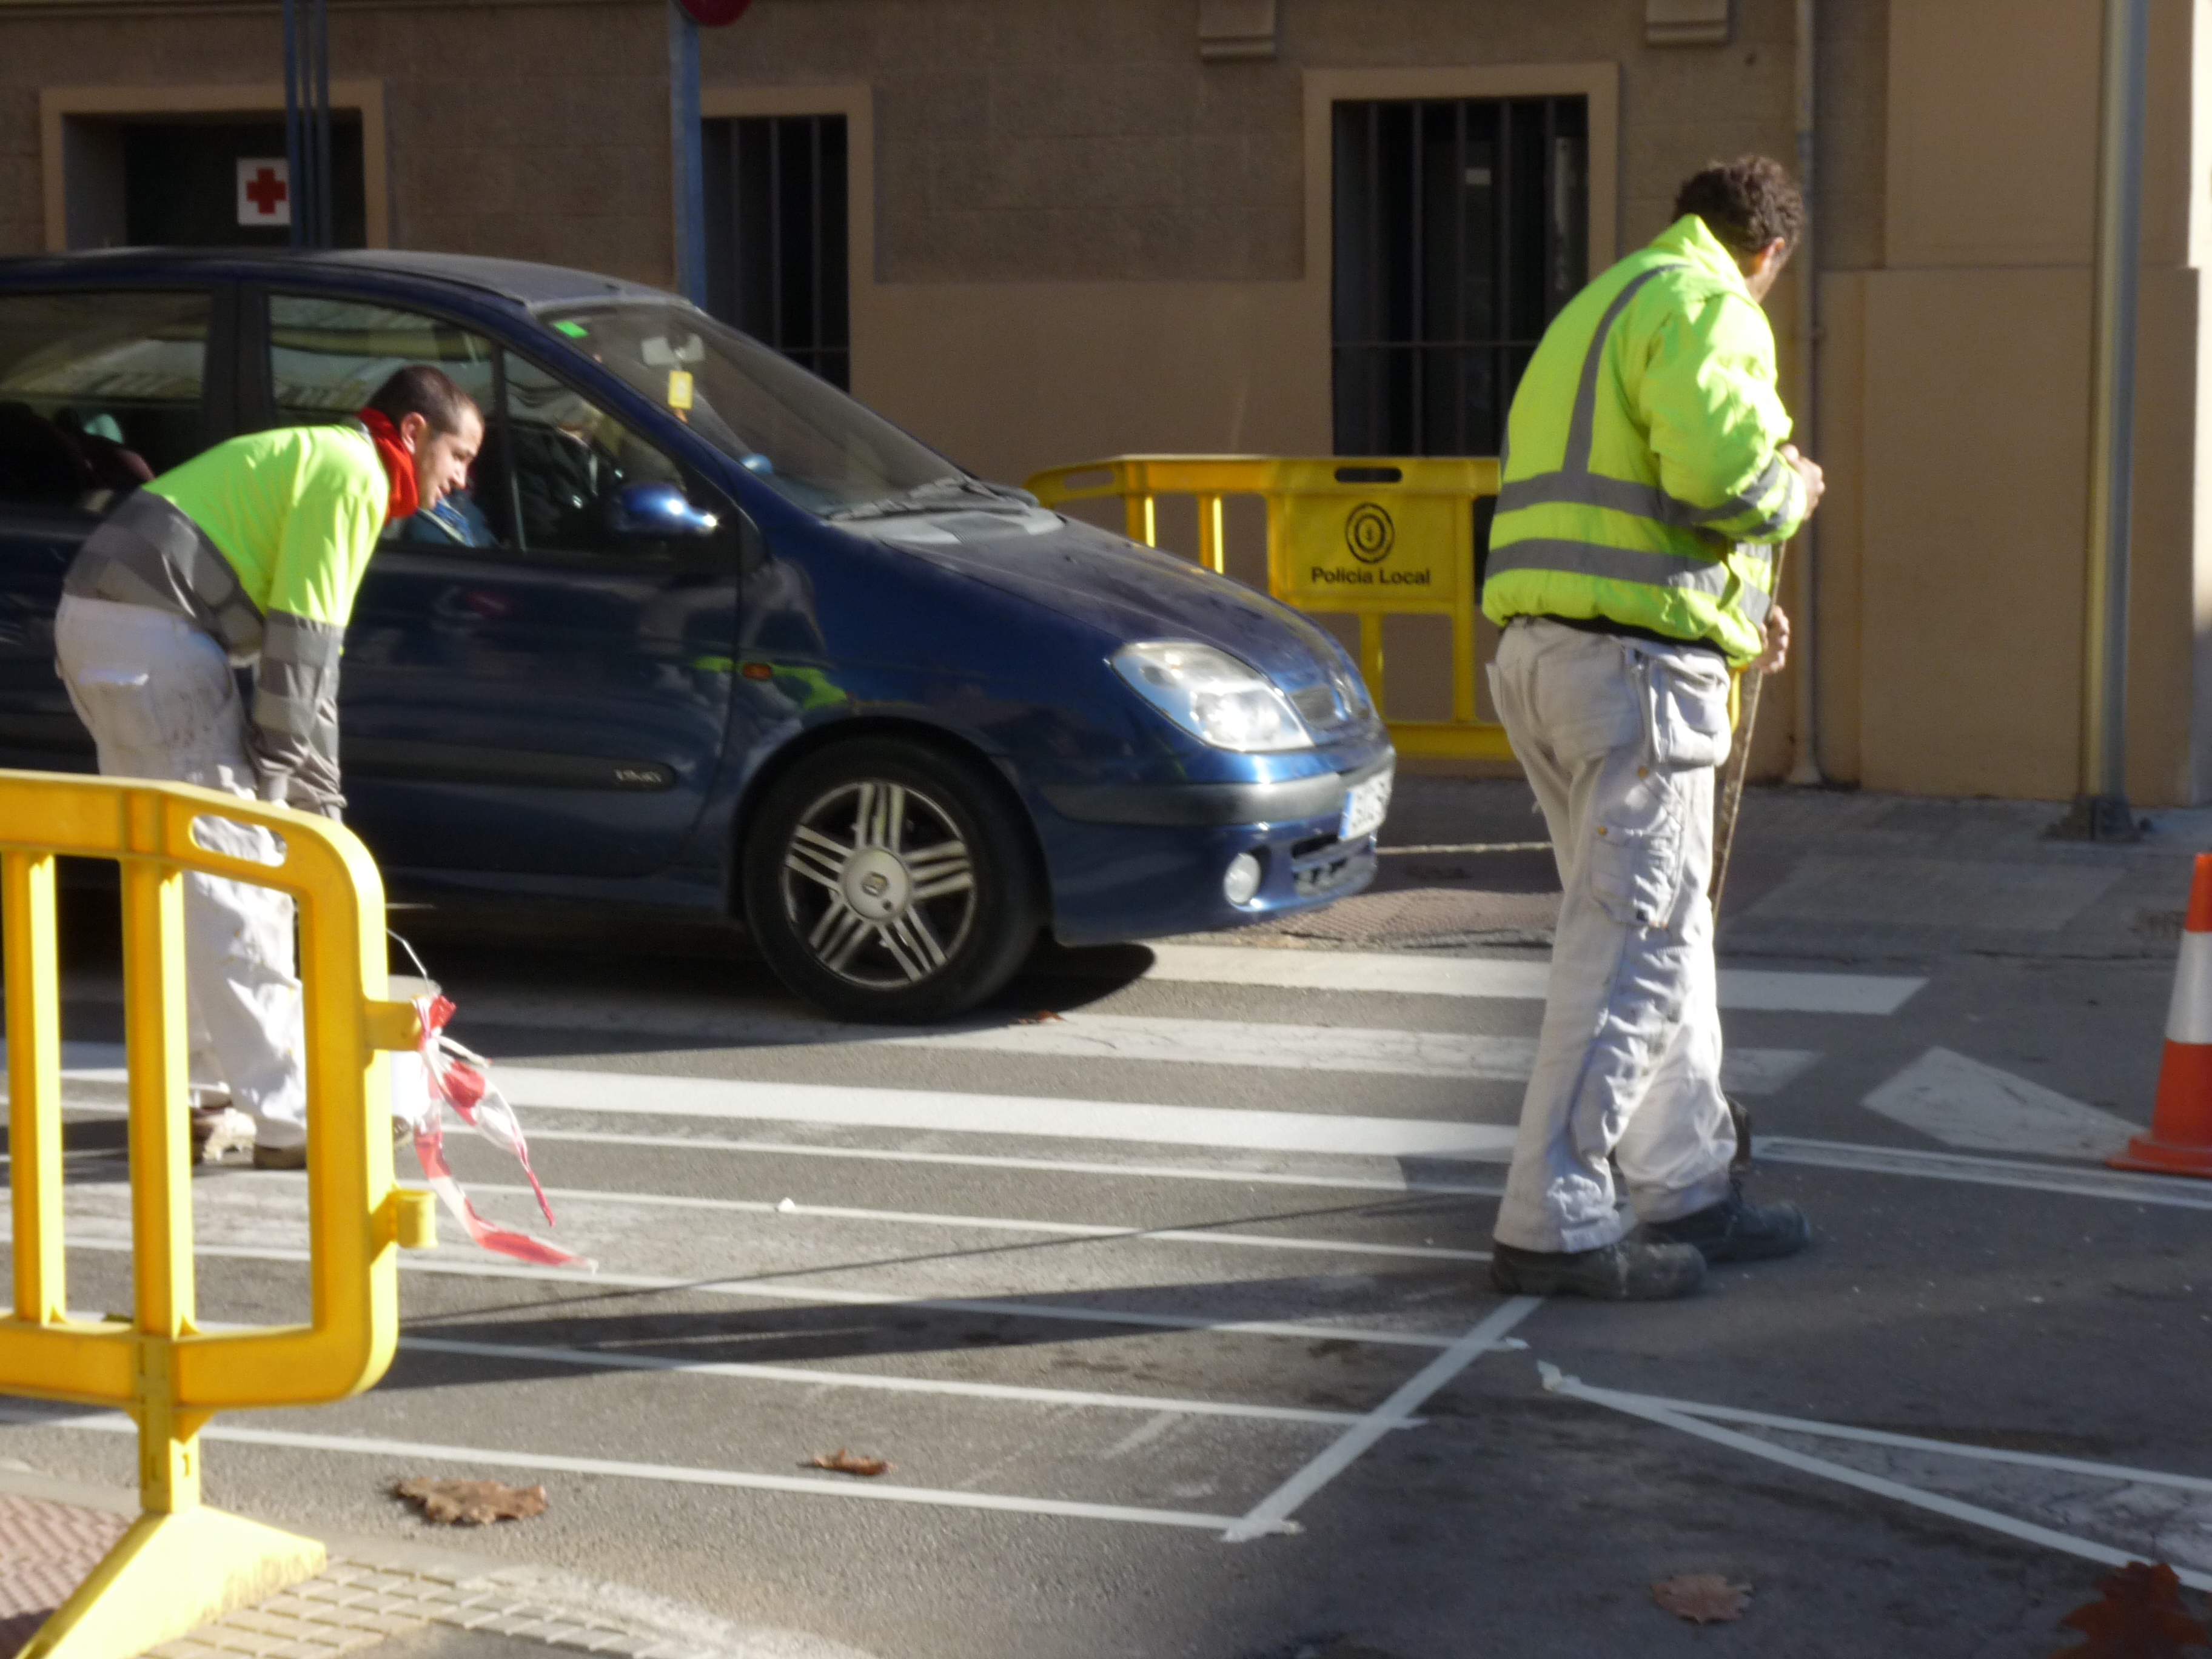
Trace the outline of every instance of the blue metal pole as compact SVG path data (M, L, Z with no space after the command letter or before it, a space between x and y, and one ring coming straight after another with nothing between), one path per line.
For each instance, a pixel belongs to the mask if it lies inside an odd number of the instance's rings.
M699 27L675 0L669 0L671 108L676 288L684 297L702 307L706 299L705 213L700 102Z
M315 187L313 198L316 215L315 246L325 248L334 246L334 235L327 0L313 0L314 27Z
M286 106L285 118L287 153L289 242L295 249L306 246L307 228L301 202L306 173L302 128L297 13L298 0L283 0L283 22Z

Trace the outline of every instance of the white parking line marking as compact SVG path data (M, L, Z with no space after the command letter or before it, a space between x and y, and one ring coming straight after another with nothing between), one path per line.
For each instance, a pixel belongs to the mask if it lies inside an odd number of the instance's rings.
M652 1207L701 1209L729 1212L1005 1231L1101 1240L1152 1241L1471 1262L1490 1261L1490 1252L1218 1231L1207 1229L1154 1229L814 1205L789 1200L786 1203L592 1189L546 1188L549 1198ZM532 1189L520 1184L473 1183L471 1191L527 1196Z
M933 1152L895 1149L823 1146L762 1140L532 1128L532 1143L558 1141L925 1164L1146 1179L1168 1179L1413 1194L1492 1197L1502 1196L1502 1185L1430 1182L1405 1177L1311 1175L1241 1170L1226 1166L1125 1164ZM101 1150L100 1156L121 1156Z
M779 1274L757 1279L696 1279L601 1270L562 1269L459 1256L447 1259L402 1254L398 1264L403 1272L459 1277L513 1279L575 1285L647 1289L804 1304L904 1309L923 1313L963 1313L986 1316L1159 1330L1280 1338L1303 1341L1331 1340L1437 1350L1451 1346L1451 1339L1429 1334L1331 1323L1240 1320L1157 1313L1059 1303L915 1297L778 1284ZM305 1250L200 1243L194 1248L197 1257L301 1263L308 1260ZM132 1249L126 1240L72 1233L65 1238L68 1248L126 1254Z
M1388 953L1153 944L1154 964L1145 977L1165 981L1304 989L1320 989L1508 1000L1543 1000L1547 994L1549 964L1541 962L1445 957L1415 953ZM1893 1015L1927 982L1924 977L1724 969L1719 974L1719 1004L1731 1009L1876 1016Z
M2122 1482L2159 1486L2212 1494L2212 1479L2036 1453L1939 1440L1703 1403L1642 1395L1634 1396L1666 1409L1696 1417L1773 1429L1807 1436L1940 1455L1972 1462L1984 1462L2077 1474Z
M1476 1359L1492 1350L1519 1323L1541 1305L1541 1297L1515 1297L1478 1323L1390 1395L1387 1400L1258 1504L1224 1534L1224 1541L1244 1541L1285 1528L1296 1510L1389 1431L1409 1425L1413 1413Z
M1058 1097L1032 1097L636 1074L501 1065L495 1073L507 1098L520 1107L608 1115L783 1121L946 1131L1005 1136L1219 1146L1261 1151L1504 1162L1516 1134L1513 1126L1334 1114L1096 1102Z
M1209 1416L1338 1426L1360 1421L1358 1413L1203 1400L1071 1390L759 1364L680 1360L659 1357L536 1345L507 1345L422 1336L402 1336L400 1349L502 1359L520 1358L579 1368L676 1372L811 1387L833 1387L1037 1403L1056 1407L1073 1406L1182 1415Z
M1939 1046L1931 1048L1864 1097L1864 1107L1953 1147L2100 1161L2122 1148L2140 1126L2028 1080Z
M1710 1423L1650 1397L1591 1387L1547 1367L1547 1389L1662 1425L1765 1460L2084 1559L2118 1567L2139 1558L2136 1554L2020 1520L2004 1514L1813 1456ZM2212 1576L2184 1568L2176 1570L2181 1582L2200 1590L2212 1590Z
M1946 1153L1795 1138L1754 1135L1754 1150L1758 1158L1796 1164L2059 1193L2116 1201L2212 1210L2212 1186L2197 1180L2086 1168L2069 1168Z
M217 1422L200 1431L204 1441L295 1449L416 1458L477 1468L611 1476L666 1483L759 1490L843 1498L1213 1530L1236 1524L1236 1516L855 1481L848 1482L534 1452L406 1441L374 1437L330 1435L246 1428ZM76 1416L0 1406L0 1419L41 1426L136 1435L137 1425L121 1413L106 1412ZM1297 1532L1294 1522L1280 1530Z

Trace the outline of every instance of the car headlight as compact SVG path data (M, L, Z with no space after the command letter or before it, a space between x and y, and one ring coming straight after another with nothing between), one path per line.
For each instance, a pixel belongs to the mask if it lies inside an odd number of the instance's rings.
M1212 746L1243 752L1263 752L1310 747L1313 740L1283 695L1266 678L1243 662L1214 647L1188 641L1146 641L1125 646L1112 659L1113 666L1134 690L1177 725Z

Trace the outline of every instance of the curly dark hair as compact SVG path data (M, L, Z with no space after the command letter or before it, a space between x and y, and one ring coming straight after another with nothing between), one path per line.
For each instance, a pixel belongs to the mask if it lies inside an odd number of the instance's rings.
M1733 253L1747 258L1778 237L1794 250L1805 228L1805 207L1798 187L1780 163L1764 156L1748 154L1729 162L1713 162L1683 183L1676 198L1674 216L1695 215L1703 220L1717 239Z

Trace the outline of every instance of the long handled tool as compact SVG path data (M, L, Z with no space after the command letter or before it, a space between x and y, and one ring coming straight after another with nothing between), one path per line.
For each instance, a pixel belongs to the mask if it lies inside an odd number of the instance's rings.
M1764 675L1747 671L1741 685L1741 712L1731 750L1720 779L1716 805L1713 858L1708 892L1717 927L1742 799ZM1776 549L1772 567L1773 592L1780 594L1786 543Z
M1741 689L1741 712L1735 738L1720 779L1716 805L1713 860L1708 892L1716 929L1718 926L1723 895L1742 800L1764 676L1754 671L1744 674ZM1731 1096L1726 1097L1736 1135L1736 1152L1731 1166L1739 1171L1750 1167L1752 1135L1749 1111ZM1776 549L1773 568L1774 592L1779 595L1785 544Z

